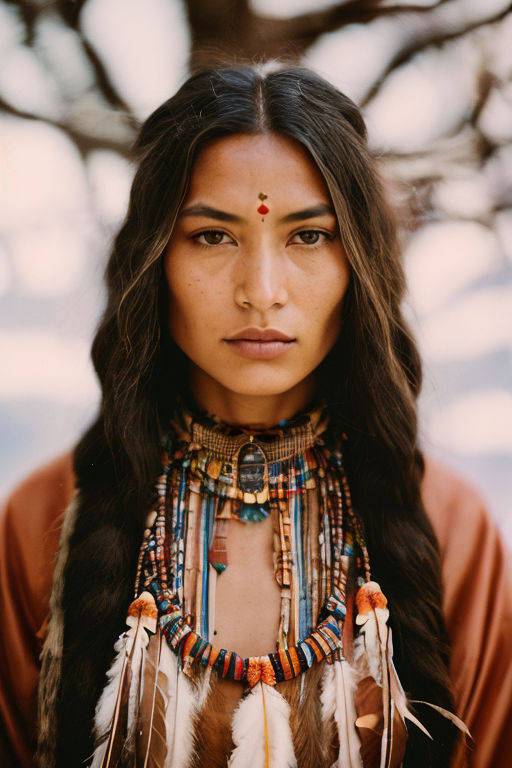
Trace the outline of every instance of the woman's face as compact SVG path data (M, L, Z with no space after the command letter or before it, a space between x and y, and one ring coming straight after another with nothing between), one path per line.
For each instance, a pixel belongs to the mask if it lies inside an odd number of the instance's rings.
M315 369L331 349L340 331L341 304L349 281L349 267L341 244L332 202L320 172L300 144L277 134L235 135L212 142L199 153L193 169L190 188L165 253L164 267L170 295L169 326L171 336L191 361L191 388L202 406L221 415L219 404L233 398L239 403L245 398L271 400L291 397L297 408L304 406L313 394Z

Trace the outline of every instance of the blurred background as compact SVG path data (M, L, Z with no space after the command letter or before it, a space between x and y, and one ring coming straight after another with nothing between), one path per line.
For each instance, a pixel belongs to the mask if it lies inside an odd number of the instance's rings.
M225 58L244 61L280 57L313 67L356 101L364 110L373 147L400 215L405 261L410 287L406 310L418 337L425 362L425 383L421 403L423 448L463 472L482 493L508 541L512 545L512 373L512 16L510 3L499 0L446 0L397 3L389 0L73 0L0 0L0 491L2 495L33 468L72 446L95 413L99 391L89 360L90 342L104 302L102 276L111 240L123 217L133 170L128 156L140 122L179 87L191 70Z

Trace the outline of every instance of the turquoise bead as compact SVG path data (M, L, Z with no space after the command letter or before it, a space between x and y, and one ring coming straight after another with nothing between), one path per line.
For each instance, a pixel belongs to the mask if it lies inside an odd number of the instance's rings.
M260 522L268 516L270 511L268 503L261 504L255 503L242 503L242 504L239 510L239 516L243 521Z

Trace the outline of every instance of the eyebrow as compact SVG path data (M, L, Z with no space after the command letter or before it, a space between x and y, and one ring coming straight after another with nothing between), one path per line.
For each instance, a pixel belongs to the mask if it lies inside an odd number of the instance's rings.
M325 215L335 215L334 209L328 204L323 203L297 212L291 213L282 218L282 221L286 223L300 221Z
M192 206L181 211L180 217L190 216L199 217L205 217L227 222L242 223L244 220L240 217L230 213L204 205L195 205L197 206Z
M215 219L219 221L238 223L245 223L242 217L205 205L195 205L181 211L180 217L205 217ZM281 222L285 223L301 221L325 215L335 215L335 211L330 204L322 203L312 207L288 214L281 219Z

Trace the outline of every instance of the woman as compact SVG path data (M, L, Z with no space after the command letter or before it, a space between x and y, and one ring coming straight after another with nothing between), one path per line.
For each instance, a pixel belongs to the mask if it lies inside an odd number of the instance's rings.
M139 164L126 217L107 269L108 305L92 347L103 395L101 414L72 453L77 495L65 514L50 603L51 622L37 633L44 643L39 691L39 766L133 765L135 753L141 765L248 766L464 766L466 752L448 713L457 710L474 733L474 766L506 765L505 727L511 696L503 694L490 721L482 722L499 684L511 682L504 649L510 638L510 601L504 579L499 539L470 491L443 470L424 463L417 441L416 402L421 380L420 360L399 308L405 287L392 218L366 145L366 128L355 105L318 76L301 69L281 69L266 75L251 67L199 73L145 122L138 143ZM44 556L53 555L63 499L69 500L69 467L61 461L31 483L11 503L6 519L6 584L17 570L20 594L32 594L35 549L44 531ZM21 712L29 710L34 676L27 674L19 696L12 681L13 645L23 642L21 668L35 652L33 608L14 608L12 584L5 589L8 632L2 703L12 748L29 765ZM38 530L25 576L15 554L16 524L39 498ZM39 582L35 613L43 619L48 609ZM468 599L478 578L480 613ZM447 624L455 657L451 663ZM443 615L442 567L446 589Z

